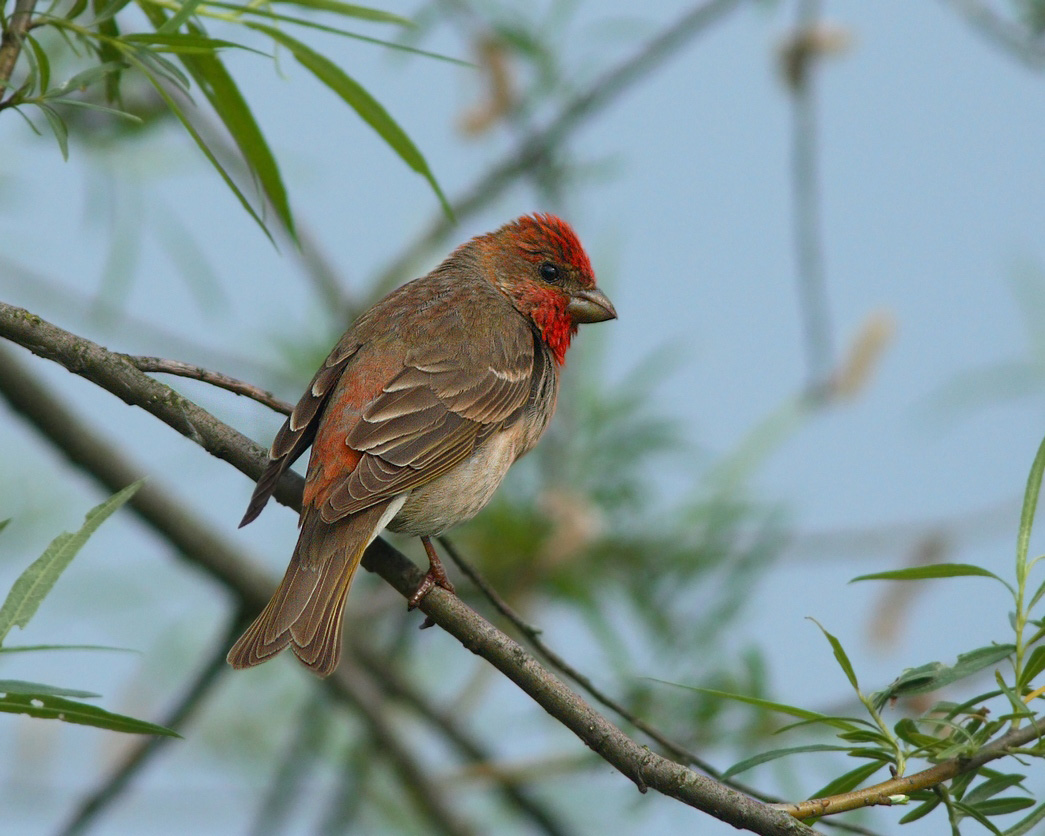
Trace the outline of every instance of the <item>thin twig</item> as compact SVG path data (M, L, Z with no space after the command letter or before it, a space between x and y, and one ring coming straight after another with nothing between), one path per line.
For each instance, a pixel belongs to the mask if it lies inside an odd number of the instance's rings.
M977 32L1032 69L1039 71L1045 68L1045 44L1040 37L1035 39L1023 26L1004 18L986 4L976 0L944 0L945 4L961 15Z
M651 788L724 821L766 836L814 832L792 817L653 752L630 739L538 663L524 648L484 620L455 596L437 587L424 598L419 609L467 648L483 657L641 790ZM257 480L267 458L261 448L199 407L143 374L121 357L85 339L72 335L22 310L0 303L0 336L11 339L89 379L128 402L140 406ZM379 538L368 547L363 566L377 573L405 597L411 596L425 575L403 555ZM50 427L46 437L76 463L80 461L71 450L83 443L83 434L66 426L54 427L55 411L69 413L38 385L35 395L49 399L54 409L31 419L38 428ZM241 590L230 569L242 568L223 560L204 567L221 577L238 595L251 595L255 605L260 606L253 578ZM277 499L299 510L303 485L300 476L287 473L276 490ZM0 359L0 390L6 394L11 376L24 380L15 367L21 364L6 356ZM148 484L131 501L137 511L140 497L150 497ZM124 472L126 485L139 474ZM251 565L245 571L252 575L257 572ZM259 595L263 602L268 590Z
M8 24L0 39L0 96L6 90L12 73L22 49L23 40L30 27L37 0L16 0L13 12L8 20ZM12 100L9 96L7 101L0 101L0 109L10 105Z
M1043 730L1032 724L1007 733L980 748L975 754L952 758L917 773L893 779L871 786L840 795L800 802L772 805L778 809L785 810L798 818L803 819L838 813L878 805L891 806L912 793L935 787L957 776L977 770L987 763L1010 754L1031 741L1040 739L1043 735Z
M120 764L98 787L82 800L77 810L60 832L61 836L73 836L87 832L110 805L120 798L132 781L174 738L154 736L138 741L125 756ZM160 723L174 730L181 730L205 701L226 671L225 658L229 644L245 625L243 617L232 618L228 631L224 631L207 656L204 664L174 708Z
M451 202L456 221L461 223L498 197L521 176L547 156L551 148L557 147L588 119L617 99L629 88L677 53L694 38L740 4L744 0L704 0L666 26L633 54L599 76L585 89L567 101L550 123L525 135L514 153L490 169ZM383 293L405 278L412 269L456 227L440 212L425 231L382 271L374 285L377 293Z
M180 361L148 356L122 355L140 371L148 373L157 373L168 374L197 380L254 400L283 415L289 415L294 406L273 394L254 385L227 375Z

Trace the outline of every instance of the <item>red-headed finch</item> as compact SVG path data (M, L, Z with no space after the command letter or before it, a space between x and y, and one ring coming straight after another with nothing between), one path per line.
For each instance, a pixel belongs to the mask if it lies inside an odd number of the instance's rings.
M348 590L366 547L385 528L420 536L430 559L429 573L409 603L415 607L434 583L452 590L429 538L473 517L490 499L512 463L536 445L555 411L561 365L578 325L616 318L614 306L596 286L591 264L572 228L555 216L539 214L522 217L459 247L436 270L395 290L360 317L335 346L272 443L269 463L257 484L241 526L260 514L281 474L311 445L297 544L285 575L267 606L229 652L228 661L236 669L259 664L288 647L314 672L325 677L336 668L340 656L342 615Z

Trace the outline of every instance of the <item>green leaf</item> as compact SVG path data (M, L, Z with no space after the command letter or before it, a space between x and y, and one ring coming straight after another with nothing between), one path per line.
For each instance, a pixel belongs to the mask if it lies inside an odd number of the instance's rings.
M942 802L939 796L934 795L919 806L902 817L899 821L900 824L904 824L918 820L934 810Z
M875 760L861 765L850 771L834 779L819 790L809 796L810 799L828 797L852 791L867 779L883 768L883 762Z
M263 221L210 149L175 100L171 96L149 68L135 56L128 56L128 60L140 69L169 108L193 139L197 145L219 174L247 212L253 218L269 240L273 240L271 235Z
M993 816L1004 815L1023 810L1034 805L1035 800L1025 797L989 799L971 806L983 816Z
M411 169L420 174L427 180L440 201L447 216L452 218L453 214L448 202L422 154L405 133L379 102L335 64L324 56L317 53L301 42L275 28L260 23L246 22L247 26L265 34L288 49L301 64L353 108L361 118L371 126Z
M1003 836L1025 836L1031 832L1045 817L1045 802L1036 808L1033 812L1012 827L1003 832Z
M55 99L53 103L56 106L69 107L73 107L102 112L138 124L144 124L143 119L134 114L130 113L114 108L108 107L91 102L69 98Z
M42 102L33 102L45 116L48 123L57 141L64 160L68 162L68 129L61 117L52 107ZM0 642L4 635L0 634Z
M0 520L0 531L3 531L6 527L11 521L10 517L6 519L2 520Z
M996 826L990 822L986 815L974 807L956 801L951 803L955 810L959 811L963 816L967 816L974 819L997 836L1001 836L1000 832Z
M1024 662L1024 666L1017 684L1017 688L1020 689L1029 685L1035 677L1039 675L1045 668L1045 645L1038 645L1031 652Z
M180 9L170 18L157 29L157 33L174 33L194 14L196 9L200 4L202 0L185 0Z
M291 237L296 238L294 223L285 186L276 160L245 99L221 60L215 55L182 57L183 62L226 127L247 163L258 179L262 189Z
M872 695L873 704L880 710L890 699L935 691L978 672L1005 659L1015 651L1015 645L1004 644L986 646L960 655L953 666L948 666L936 661L916 668L906 669L898 678L885 689Z
M0 609L0 645L14 625L24 629L44 598L48 594L60 575L98 527L137 492L142 483L138 481L126 487L88 512L82 527L74 533L63 533L54 539L40 558L28 567L16 581Z
M152 734L176 737L181 737L176 732L155 724L118 714L108 712L95 706L46 694L8 694L0 698L0 712L22 714L43 719L57 719L74 724L90 726L127 733Z
M831 752L847 751L848 747L835 745L819 744L810 744L799 746L772 750L760 753L735 764L723 773L723 778L729 778L742 773L758 765L791 755L799 753L833 751Z
M87 87L91 84L100 79L121 71L127 67L123 61L109 61L87 69L75 75L46 93L45 98L50 99L62 97Z
M201 34L189 33L142 33L126 35L122 40L126 43L154 46L170 47L169 51L177 53L212 53L217 50L232 48L243 49L269 58L266 53L230 41L209 37Z
M1017 774L998 774L983 781L963 796L962 800L968 804L977 804L991 798L999 793L1019 784L1027 777Z
M809 618L822 632L829 642L833 650L834 655L840 666L845 673L850 683L855 690L859 693L859 686L855 672L841 644L836 637L831 634L821 625L815 619Z
M0 694L33 695L45 695L65 697L90 698L100 697L95 693L18 680L0 680Z
M834 717L816 712L785 704L773 702L760 698L742 695L705 688L693 688L689 686L675 685L704 694L747 704L760 708L796 717L806 721L825 724L846 730L851 730L853 721L846 718ZM676 685L674 683L666 683L662 684Z
M850 583L868 580L901 580L905 581L942 578L963 577L988 577L1006 583L994 573L981 567L969 564L945 563L935 564L863 575L851 579Z
M910 718L903 718L895 724L894 731L900 739L918 748L930 750L939 746L942 741L940 738L921 732L916 723Z
M135 653L141 653L135 649L111 646L91 645L24 645L12 647L8 646L0 647L0 654L9 653L51 651L80 651L84 650Z
M32 35L27 33L25 36L25 40L29 45L36 61L37 71L39 75L39 90L41 94L46 94L50 83L50 63L45 50L41 47L36 39Z
M1045 473L1045 438L1039 446L1029 474L1021 514L1017 543L1017 577L1022 583L1026 572L1028 548L1039 498L1043 473Z
M276 0L276 2L282 2L323 11L327 11L347 17L374 22L389 23L409 27L415 26L412 20L384 11L341 2L337 0Z

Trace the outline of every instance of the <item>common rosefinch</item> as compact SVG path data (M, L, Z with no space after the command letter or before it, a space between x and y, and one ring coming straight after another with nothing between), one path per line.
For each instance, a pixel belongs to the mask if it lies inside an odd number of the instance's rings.
M590 262L570 225L555 216L539 214L523 217L457 248L436 270L397 289L361 316L335 346L274 440L268 464L255 489L241 526L257 518L285 469L312 444L299 524L301 531L286 574L267 606L232 648L227 659L235 669L257 665L290 646L297 657L320 676L330 675L340 660L342 611L350 585L366 547L386 527L420 536L431 562L428 574L409 602L413 608L435 583L453 591L429 538L475 515L488 502L512 463L535 446L555 411L561 365L578 325L616 318L614 306L596 286Z

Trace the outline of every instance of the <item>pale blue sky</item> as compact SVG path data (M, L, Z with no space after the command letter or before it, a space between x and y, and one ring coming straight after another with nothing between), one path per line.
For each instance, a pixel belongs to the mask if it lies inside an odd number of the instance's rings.
M970 516L1002 504L985 537L961 545L950 557L1010 575L1020 493L1044 427L1040 397L953 416L927 411L938 387L977 366L1025 357L1029 348L1010 281L1021 271L1042 274L1045 263L1045 101L1041 77L984 42L940 2L881 0L874 3L825 3L827 19L852 31L852 50L825 63L819 84L824 235L832 324L840 352L871 311L887 309L899 329L872 381L857 401L818 416L770 458L756 479L761 499L785 502L800 533ZM747 430L802 387L805 378L795 298L789 167L791 114L772 57L792 14L750 3L589 122L569 142L575 159L609 165L598 181L572 189L562 210L576 226L621 317L603 330L610 386L651 353L671 345L679 360L657 392L656 409L680 421L690 442L717 456L733 448ZM178 133L138 146L118 162L144 172L144 184L100 168L91 151L74 146L66 166L50 143L34 140L18 118L0 119L0 252L88 295L98 290L107 254L101 178L112 177L118 213L159 226L172 211L205 252L231 303L204 314L154 236L146 234L128 300L129 311L152 323L177 322L187 338L239 354L274 356L273 337L293 338L319 319L292 259L276 253ZM845 682L807 615L816 617L851 648L870 687L882 685L905 667L952 657L977 637L1006 638L1004 604L991 588L969 581L945 582L919 599L902 642L884 651L871 649L863 632L881 587L845 585L854 574L903 564L904 551L851 548L844 539L833 552L811 554L798 550L758 588L735 642L764 646L781 699L820 706L846 698ZM364 282L439 210L428 188L285 54L281 81L260 56L229 56L281 161L297 210L350 281ZM112 555L105 550L136 524L122 520L93 540L56 605L43 610L25 641L67 641L70 617L90 641L141 646L160 639L165 623L150 612L217 625L224 602L164 565L163 551L145 537L141 555ZM505 133L462 143L454 121L480 90L469 70L332 38L311 41L337 58L380 99L420 145L447 193L453 196L513 143ZM136 452L226 531L281 566L295 534L291 515L273 511L242 533L233 529L251 485L162 428L66 374L35 363L99 420L115 423ZM1 544L0 589L48 538L31 519L45 513L50 525L74 526L96 498L76 476L61 487L41 480L3 492L0 517L16 517ZM636 18L633 3L588 3L557 41L580 77L633 48L686 5L666 2ZM132 603L112 588L110 621L100 626L90 603L76 603L76 586L102 575L102 563L126 559L133 593L154 572L166 599ZM74 682L58 661L41 660L31 676L118 694L139 663L118 659ZM0 414L0 440L9 472L24 474L51 460L17 421ZM266 445L278 421L251 406L193 388L206 405ZM541 205L520 185L458 231L455 242ZM0 296L70 324L74 318L16 277L0 275ZM672 804L626 796L621 810L654 803L662 827L693 826L696 814ZM98 746L97 734L34 731L55 747ZM0 752L9 764L28 733L0 722ZM162 354L146 329L111 348ZM689 490L691 473L682 465L663 477L668 496ZM443 32L425 46L468 58L468 47ZM592 26L613 8L629 26ZM609 776L592 793L622 788L624 782ZM392 6L409 16L414 3Z

